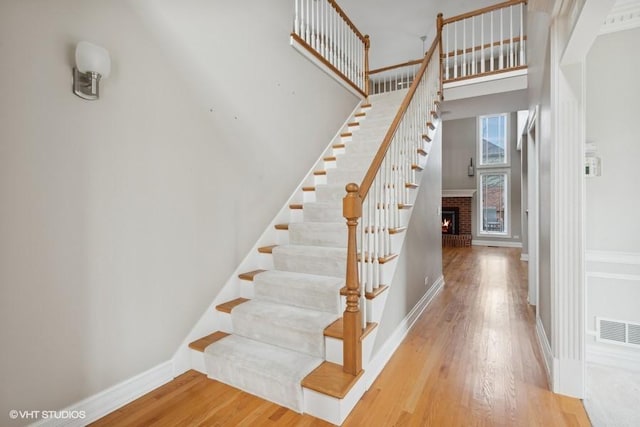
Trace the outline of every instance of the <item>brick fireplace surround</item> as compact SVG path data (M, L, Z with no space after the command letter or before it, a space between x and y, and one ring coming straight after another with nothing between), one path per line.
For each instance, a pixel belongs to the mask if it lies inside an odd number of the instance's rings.
M442 243L444 247L466 247L471 246L472 238L472 197L476 190L443 190L442 205L442 209L451 208L459 208L459 235L446 234L442 234Z

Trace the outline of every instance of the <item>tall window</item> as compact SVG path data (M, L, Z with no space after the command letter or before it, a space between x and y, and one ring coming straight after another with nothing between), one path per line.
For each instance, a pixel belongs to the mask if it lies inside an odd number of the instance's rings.
M506 166L508 163L508 155L507 118L507 114L500 114L496 115L480 116L479 121L480 134L479 137L479 166Z
M478 230L479 234L503 236L509 236L509 208L510 204L508 186L510 173L509 160L508 114L494 114L496 115L479 116L478 121L478 175L479 195L478 199L479 209L479 225Z
M489 234L507 234L508 194L507 190L508 184L508 173L504 172L480 172L479 176L480 180L480 197L481 209L480 213L481 217L481 232Z

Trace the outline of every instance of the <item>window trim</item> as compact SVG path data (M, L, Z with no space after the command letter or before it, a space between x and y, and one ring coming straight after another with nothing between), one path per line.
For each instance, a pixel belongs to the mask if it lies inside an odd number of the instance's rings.
M494 168L510 168L510 141L510 113L497 113L493 114L482 115L477 117L477 133L476 137L477 155L477 169ZM505 116L505 122L504 128L505 134L505 161L502 163L484 164L482 161L483 158L482 153L483 144L482 143L482 120L491 117L497 117L499 116Z
M499 238L511 238L510 220L511 210L511 198L510 191L511 171L507 168L494 168L490 169L484 169L478 172L477 189L478 211L478 219L477 236L489 236ZM504 232L488 231L483 230L484 218L483 193L482 179L483 175L505 175L504 196L504 204L505 208L504 219Z

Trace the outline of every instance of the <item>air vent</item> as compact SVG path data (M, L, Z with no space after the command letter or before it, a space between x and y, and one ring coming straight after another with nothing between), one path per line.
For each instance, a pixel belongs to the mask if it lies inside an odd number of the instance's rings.
M640 346L640 325L633 324L629 323L628 326L628 343Z
M598 341L637 347L640 347L640 324L624 321L608 319L605 319L597 317L596 319L598 328L597 333L597 337Z

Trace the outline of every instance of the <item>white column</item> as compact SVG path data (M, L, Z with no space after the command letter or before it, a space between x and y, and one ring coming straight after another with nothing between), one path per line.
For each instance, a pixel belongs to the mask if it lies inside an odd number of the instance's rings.
M552 321L551 346L554 358L552 371L553 391L559 393L580 398L584 397L584 251L584 185L583 170L585 126L584 95L584 60L563 66L561 59L564 45L558 24L554 23L551 32L551 87L552 127L551 178L552 193L551 206L551 313Z

